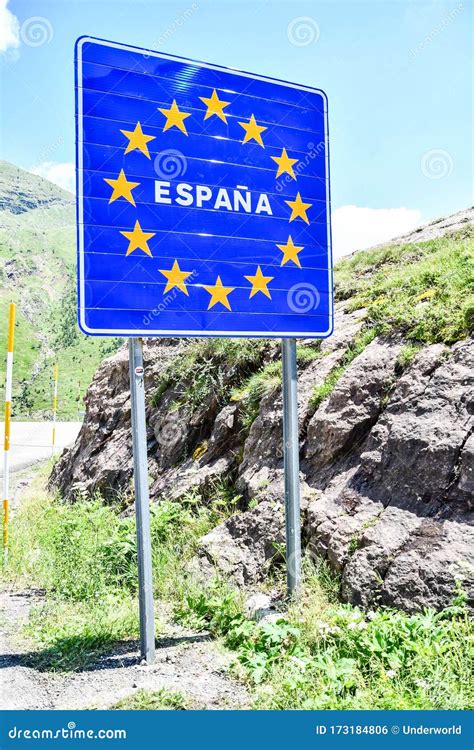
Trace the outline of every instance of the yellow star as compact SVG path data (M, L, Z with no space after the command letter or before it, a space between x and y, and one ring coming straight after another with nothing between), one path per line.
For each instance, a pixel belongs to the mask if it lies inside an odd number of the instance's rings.
M163 293L165 293L176 287L189 296L187 288L184 282L193 272L189 272L181 271L178 261L175 260L171 269L172 270L163 270L159 269L159 272L165 276L167 280L167 283Z
M134 206L136 205L131 191L141 183L128 181L122 168L117 179L113 179L103 178L106 183L113 187L113 191L109 201L109 205L120 197L123 197Z
M268 128L266 127L258 125L253 114L252 114L249 122L241 122L237 123L245 130L245 135L242 143L245 143L253 139L263 147L264 147L261 135L262 132Z
M227 123L226 115L223 111L224 108L230 104L230 102L226 102L219 99L216 89L214 89L211 98L199 97L201 100L207 106L207 110L203 120L205 120L213 115L217 115L223 122Z
M229 310L231 310L231 306L227 297L235 288L223 286L220 276L218 276L216 282L214 286L205 286L204 284L204 289L211 295L211 299L209 303L208 310L212 308L215 304L220 303L225 306Z
M119 130L128 138L129 142L124 153L126 154L136 149L140 151L149 159L151 159L148 148L147 143L156 137L144 134L142 130L141 123L138 121L133 131Z
M251 298L260 291L269 298L271 299L271 294L267 287L268 283L273 280L274 277L267 277L263 275L259 265L256 272L254 276L245 276L246 279L252 284L252 288L250 292L250 298Z
M148 232L144 232L141 227L137 219L133 231L120 231L121 234L129 240L129 245L126 254L126 256L130 255L135 249L140 249L152 258L152 254L148 246L148 240L155 236L156 233Z
M278 249L280 249L283 253L283 257L281 262L281 266L285 265L289 261L293 261L297 266L301 268L301 263L298 256L299 252L304 249L304 246L295 246L292 239L291 235L289 235L286 245L277 245Z
M301 218L308 224L310 223L306 215L306 211L313 205L308 203L304 203L301 198L299 191L294 201L285 201L290 207L292 211L289 221L290 222L297 218Z
M283 148L282 152L280 157L276 157L272 156L271 159L275 161L278 165L278 170L276 175L277 179L281 174L286 173L290 175L293 179L297 179L293 169L293 164L297 163L299 159L293 159L289 158L285 148Z
M166 122L163 129L163 133L174 126L175 126L185 134L188 135L184 121L188 117L190 116L190 113L181 112L178 107L174 99L170 109L158 108L161 113L166 116Z

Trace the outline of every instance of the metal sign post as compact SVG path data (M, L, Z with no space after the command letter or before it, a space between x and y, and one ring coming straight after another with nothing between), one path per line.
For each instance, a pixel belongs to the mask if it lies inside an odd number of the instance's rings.
M283 406L284 471L285 487L286 554L287 560L287 588L290 596L297 594L301 584L301 544L300 521L299 453L298 405L297 396L297 377L296 338L284 338L282 342Z
M129 361L131 400L131 422L132 430L136 520L139 587L140 631L140 643L141 655L147 664L153 664L155 659L154 605L153 596L152 565L147 453L143 360L142 343L139 338L129 338Z
M135 476L140 573L140 599L142 650L152 659L153 621L144 401L140 337L256 337L283 340L285 497L287 525L288 589L292 595L299 589L301 573L295 339L329 337L333 329L333 288L331 246L328 110L327 96L321 89L91 37L80 37L75 48L77 176L78 324L85 335L130 337L130 346Z

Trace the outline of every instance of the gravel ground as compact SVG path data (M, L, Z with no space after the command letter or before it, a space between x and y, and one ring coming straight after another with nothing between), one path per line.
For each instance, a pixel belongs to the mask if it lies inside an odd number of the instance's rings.
M232 657L209 634L190 631L172 623L167 624L166 633L157 638L156 663L152 666L140 666L138 642L128 641L117 644L114 650L104 655L86 669L72 673L50 673L38 670L31 666L31 645L22 635L22 628L28 621L30 610L45 601L42 592L31 590L19 590L11 585L0 589L0 710L15 709L105 709L140 689L153 691L162 688L182 693L187 707L194 709L237 709L247 707L249 699L246 689L227 675ZM12 509L17 508L37 471L37 466L12 473Z
M29 666L29 650L20 633L22 626L27 622L30 608L42 602L42 592L6 590L0 591L0 709L106 709L138 689L153 690L164 688L182 693L188 707L194 709L244 709L248 703L248 696L244 687L228 677L227 672L231 659L208 634L193 632L171 624L166 635L158 638L156 663L152 666L143 666L139 664L138 644L132 641L121 643L114 650L100 658L88 668L79 672L62 674L41 672Z

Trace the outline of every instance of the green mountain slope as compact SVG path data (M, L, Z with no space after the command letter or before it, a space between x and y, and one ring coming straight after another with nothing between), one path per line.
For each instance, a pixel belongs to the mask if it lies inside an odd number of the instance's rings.
M0 165L0 384L4 384L8 304L15 301L17 307L17 320L15 334L13 417L17 419L43 418L49 414L51 407L53 365L59 363L59 387L58 418L75 420L82 408L82 397L102 357L116 348L117 340L88 338L79 333L75 320L75 216L73 196L46 180L2 161Z

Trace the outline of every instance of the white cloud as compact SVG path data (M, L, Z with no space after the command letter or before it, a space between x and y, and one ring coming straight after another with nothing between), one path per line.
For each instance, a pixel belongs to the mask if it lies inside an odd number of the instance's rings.
M376 209L346 205L332 211L332 234L334 259L339 258L356 250L367 248L389 240L404 234L414 229L422 223L421 211L414 209L409 209L404 207Z
M0 52L4 53L11 49L15 49L19 47L20 42L19 35L19 22L16 16L7 8L8 0L0 0Z
M46 179L73 193L75 192L75 167L73 163L61 163L49 161L46 161L29 168L29 171Z

